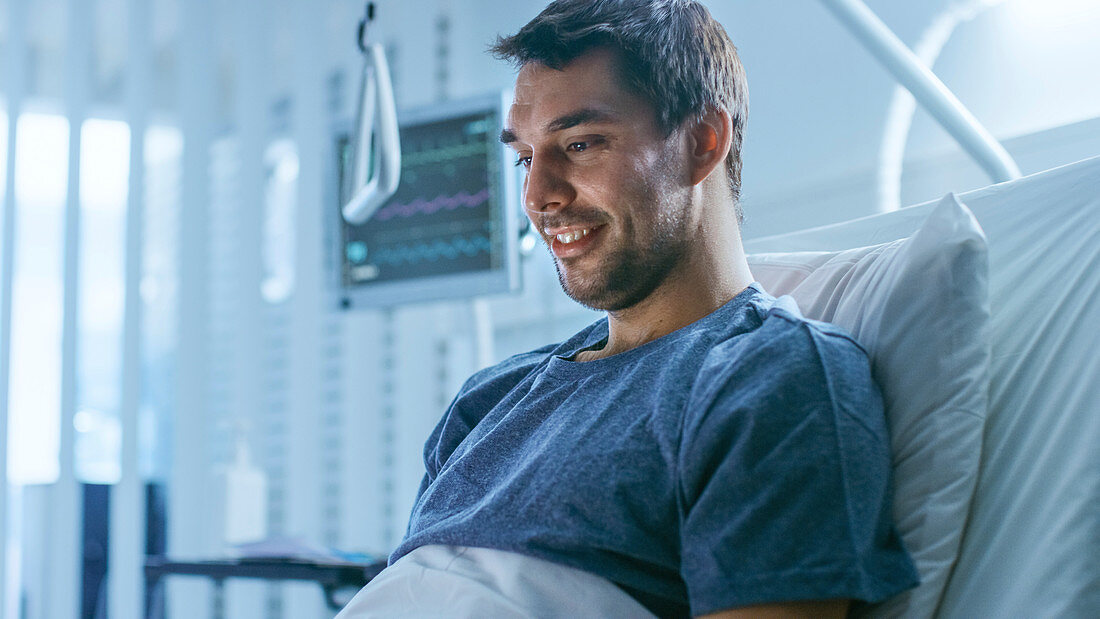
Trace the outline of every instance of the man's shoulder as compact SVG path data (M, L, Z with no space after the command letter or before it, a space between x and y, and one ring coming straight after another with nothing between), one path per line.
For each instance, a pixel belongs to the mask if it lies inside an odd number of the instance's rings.
M848 332L834 324L806 318L791 297L773 298L761 293L758 300L748 307L753 314L751 327L730 332L727 337L718 342L708 351L707 364L731 365L748 361L757 364L788 366L792 363L823 361L829 363L842 359L866 360L866 351Z
M762 295L763 301L754 307L754 324L716 342L707 352L693 386L693 401L704 407L718 405L729 406L731 402L775 397L827 399L839 393L858 393L873 398L878 387L874 387L868 354L851 335L838 326L804 317L794 301L788 297L773 298Z
M831 324L805 318L791 299L781 297L762 310L757 327L720 342L710 350L693 386L685 427L685 436L698 436L700 432L711 432L716 427L744 428L765 420L768 428L777 433L794 432L810 419L855 419L879 438L885 435L881 396L872 376L870 360L862 347L843 329Z

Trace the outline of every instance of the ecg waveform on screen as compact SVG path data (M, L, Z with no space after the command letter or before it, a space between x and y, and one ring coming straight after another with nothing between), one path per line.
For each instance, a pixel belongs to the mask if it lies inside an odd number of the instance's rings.
M442 163L473 156L485 157L486 153L486 144L482 141L469 143L461 143L433 149L402 153L402 165L410 167L428 164Z
M343 257L345 281L350 285L372 287L429 279L445 287L449 276L474 276L498 272L505 258L504 211L501 187L503 152L496 133L502 123L495 103L492 108L401 125L402 168L400 184L395 194L364 224L344 227ZM398 297L386 296L387 302L397 303Z
M472 194L462 191L450 196L446 195L440 195L430 201L420 197L410 202L391 204L379 210L374 217L377 221L385 221L397 217L405 218L420 214L429 215L444 210L453 210L461 207L472 208L483 204L489 199L489 192L487 188Z
M424 262L435 262L442 259L451 260L464 256L470 257L491 251L492 247L489 239L483 235L470 238L459 237L448 241L441 240L425 243L416 243L404 246L393 247L377 251L374 255L372 262L376 264L395 266L406 264L414 264Z

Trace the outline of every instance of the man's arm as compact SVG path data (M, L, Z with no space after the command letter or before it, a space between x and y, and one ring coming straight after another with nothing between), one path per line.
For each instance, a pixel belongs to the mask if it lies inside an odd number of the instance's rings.
M825 601L805 601L778 603L772 603L727 610L701 616L700 619L823 619L833 618L842 619L846 616L849 605L849 600L827 600Z
M790 303L779 299L760 328L713 354L714 363L692 393L693 405L686 409L679 453L681 570L695 613L741 609L723 616L844 616L846 598L875 602L916 584L916 575L892 524L889 487L890 453L882 406L865 354L852 340L830 327L801 321ZM786 603L797 598L822 601L818 605Z

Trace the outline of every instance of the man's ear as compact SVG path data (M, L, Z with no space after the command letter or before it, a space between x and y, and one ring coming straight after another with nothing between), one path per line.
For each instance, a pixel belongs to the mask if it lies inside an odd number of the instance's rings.
M691 174L691 181L693 185L699 184L711 174L716 168L725 162L732 143L732 120L729 112L719 108L711 108L697 118L689 120L689 137L690 157L692 165Z

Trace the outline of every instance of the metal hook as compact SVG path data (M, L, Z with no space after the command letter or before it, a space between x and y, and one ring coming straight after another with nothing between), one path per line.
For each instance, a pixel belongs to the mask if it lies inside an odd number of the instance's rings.
M365 37L368 24L374 20L374 15L375 9L374 2L367 2L365 9L365 14L359 23L357 39L358 46L361 52L366 54L368 50L367 49Z

